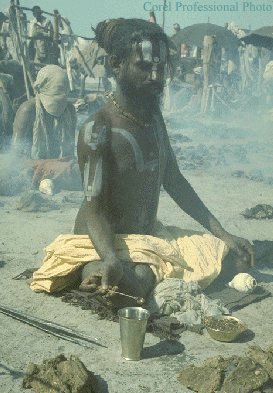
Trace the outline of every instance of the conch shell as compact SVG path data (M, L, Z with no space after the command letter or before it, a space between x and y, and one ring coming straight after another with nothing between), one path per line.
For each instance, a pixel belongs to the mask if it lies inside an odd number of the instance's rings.
M250 274L246 273L238 273L233 279L233 280L228 283L229 287L232 288L236 289L237 291L244 292L249 292L253 290L257 285L257 283L256 279L251 276Z

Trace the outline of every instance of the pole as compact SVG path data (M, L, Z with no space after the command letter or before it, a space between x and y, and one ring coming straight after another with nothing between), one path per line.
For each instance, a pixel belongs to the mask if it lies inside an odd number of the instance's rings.
M94 75L90 68L86 62L85 58L80 49L77 43L75 46L75 47L78 53L82 60L83 64L82 64L89 77L94 77Z
M18 44L17 49L18 52L21 57L21 63L22 61L24 79L26 90L27 97L29 100L30 96L30 91L28 81L28 77L30 81L33 86L33 82L30 74L28 71L26 58L24 54L24 50L20 35L20 17L19 8L16 8L15 5L14 0L11 0L11 3L9 11L10 21L12 29L16 36L17 44ZM19 4L19 0L16 0L17 4Z
M203 47L203 91L201 103L201 111L202 113L206 113L208 109L208 105L210 92L209 86L210 82L209 78L210 74L211 58L212 50L214 41L214 37L210 36L204 36Z
M60 15L58 11L59 10L54 10L53 25L53 62L54 64L58 64L59 46L59 21Z
M166 1L168 0L164 0L163 9L163 18L162 27L163 31L165 27L165 21L166 7Z
M30 11L32 12L32 8L21 6L20 5L18 6L16 4L16 7L20 7L19 8L23 10ZM54 13L46 12L48 11L41 10L42 13L46 15L54 17ZM61 17L61 20L62 18L65 22L65 18Z

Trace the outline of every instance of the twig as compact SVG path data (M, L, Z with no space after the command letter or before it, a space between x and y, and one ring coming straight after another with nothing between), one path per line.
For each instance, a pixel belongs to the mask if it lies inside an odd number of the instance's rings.
M1 305L0 306L0 313L4 314L10 317L28 325L34 327L47 333L63 339L69 341L73 342L80 345L90 347L86 344L94 344L106 348L106 346L98 343L95 337L93 340L83 334L77 332L71 329L61 325L55 323L30 316L20 311Z

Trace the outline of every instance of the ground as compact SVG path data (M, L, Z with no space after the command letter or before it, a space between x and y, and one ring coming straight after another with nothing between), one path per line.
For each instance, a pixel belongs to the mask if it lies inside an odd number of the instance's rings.
M0 313L0 393L20 393L24 391L21 386L24 373L29 362L41 363L43 359L55 356L60 353L77 355L89 369L99 375L100 393L138 393L189 392L176 379L178 372L191 363L198 364L208 357L220 354L224 356L242 353L250 344L259 344L263 349L273 343L272 332L272 314L273 298L268 298L259 303L248 306L232 315L243 320L254 333L247 341L236 343L220 343L210 338L206 332L203 336L188 332L182 333L179 342L161 341L149 332L146 336L143 358L140 362L129 362L121 358L118 323L98 319L96 315L64 303L59 299L43 294L32 293L24 281L11 280L15 276L28 268L39 267L43 257L43 248L60 234L71 232L78 207L82 197L81 192L63 191L51 197L60 205L60 209L47 212L24 212L15 209L20 195L0 197L0 223L1 229L0 252L1 265L0 270L1 299L0 304L16 308L27 313L71 328L97 339L104 347L94 345L87 349L44 333ZM253 240L273 240L273 220L247 220L239 213L260 203L273 204L272 156L273 136L270 123L266 125L248 115L233 116L228 119L214 120L200 117L192 121L188 119L182 121L178 114L167 114L166 119L173 146L184 174L210 209L229 232ZM165 224L173 224L183 228L196 229L202 228L183 213L168 196L166 192L162 191L158 217ZM264 270L264 282L258 282L273 293L273 269Z

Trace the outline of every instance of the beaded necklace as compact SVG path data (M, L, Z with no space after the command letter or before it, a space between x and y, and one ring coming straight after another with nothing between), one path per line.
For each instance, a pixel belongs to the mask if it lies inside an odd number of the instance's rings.
M137 125L141 127L146 127L144 128L151 126L151 123L145 123L138 119L132 114L130 112L126 112L118 103L113 93L114 92L106 92L105 94L106 98L110 99L113 104L120 114L124 117L133 122Z

